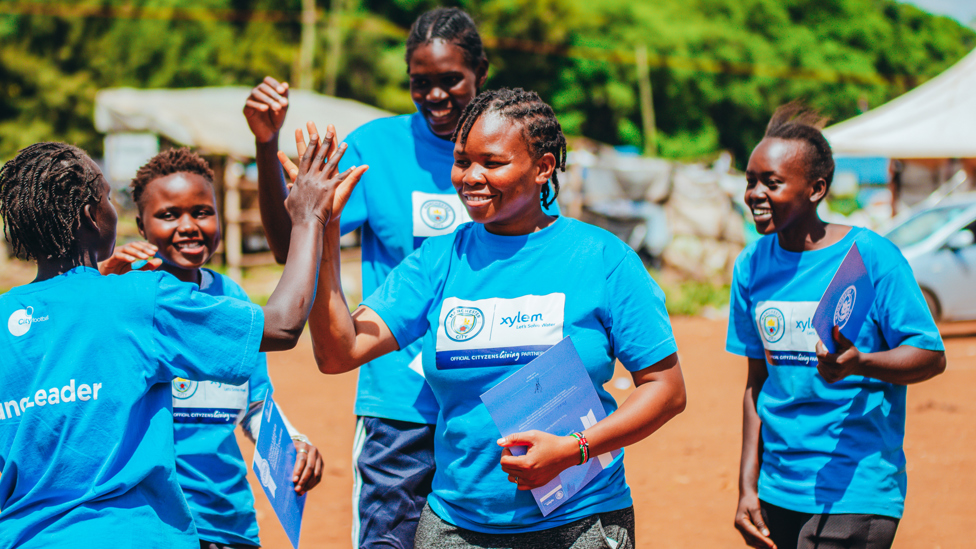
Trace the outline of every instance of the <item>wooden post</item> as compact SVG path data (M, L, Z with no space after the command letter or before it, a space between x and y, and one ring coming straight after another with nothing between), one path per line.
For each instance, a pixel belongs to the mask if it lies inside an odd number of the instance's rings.
M314 81L312 69L314 58L316 27L316 11L315 0L302 0L301 35L299 62L299 67L297 87L304 89L314 89Z
M657 156L656 127L652 96L652 91L648 65L648 53L646 44L641 44L635 47L635 59L639 89L644 138L644 153L648 156Z
M336 92L338 75L340 64L342 44L342 39L341 18L344 7L344 0L331 0L330 13L328 32L328 46L329 52L326 61L326 79L324 91L326 95L334 96Z
M225 261L228 277L240 284L242 277L241 265L242 257L241 202L240 197L240 181L244 172L243 166L234 159L228 158L225 170L224 183L224 208L226 231L224 238Z

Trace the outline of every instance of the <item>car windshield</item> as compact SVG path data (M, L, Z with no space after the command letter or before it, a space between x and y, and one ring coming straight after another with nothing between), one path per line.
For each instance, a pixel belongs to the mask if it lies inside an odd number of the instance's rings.
M938 230L956 219L960 215L969 209L972 205L953 205L940 207L922 212L906 221L889 232L886 237L900 248L905 248L917 244Z

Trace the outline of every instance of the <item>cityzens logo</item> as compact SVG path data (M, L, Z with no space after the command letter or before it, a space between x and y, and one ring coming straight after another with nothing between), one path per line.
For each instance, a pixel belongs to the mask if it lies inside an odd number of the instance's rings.
M478 335L484 326L485 323L482 311L473 307L456 307L447 314L444 323L445 334L454 341L461 342L469 340Z
M764 339L770 343L774 343L780 340L783 336L785 332L785 318L782 312L776 308L769 308L762 312L759 320L760 330Z
M173 393L174 398L182 400L188 399L194 395L198 387L199 383L195 381L192 381L181 378L175 378L172 383Z
M840 328L844 327L851 316L856 299L856 287L852 285L845 289L840 298L834 312L833 323Z
M430 200L425 202L421 205L420 212L421 218L425 224L434 229L444 229L451 226L455 222L456 215L452 207L446 202L439 200Z
M33 323L47 321L49 316L37 317L33 317L33 307L27 307L27 308L14 311L8 319L8 330L13 336L18 337L25 335L30 329Z

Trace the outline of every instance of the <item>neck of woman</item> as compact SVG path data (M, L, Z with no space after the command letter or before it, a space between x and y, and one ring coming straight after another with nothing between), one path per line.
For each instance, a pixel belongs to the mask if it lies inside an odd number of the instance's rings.
M202 280L200 268L188 269L184 269L166 262L164 262L160 269L173 275L178 279L183 282L193 283L199 286Z
M84 250L77 256L70 256L54 258L37 259L37 274L33 282L38 282L50 279L65 273L77 267L82 266L98 269L96 256L94 250Z

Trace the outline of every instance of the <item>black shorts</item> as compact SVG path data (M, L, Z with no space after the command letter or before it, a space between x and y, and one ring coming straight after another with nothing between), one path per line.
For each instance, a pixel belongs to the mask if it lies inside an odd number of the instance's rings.
M790 510L760 501L761 512L772 539L779 549L890 549L900 519L886 516L861 514L810 514Z

